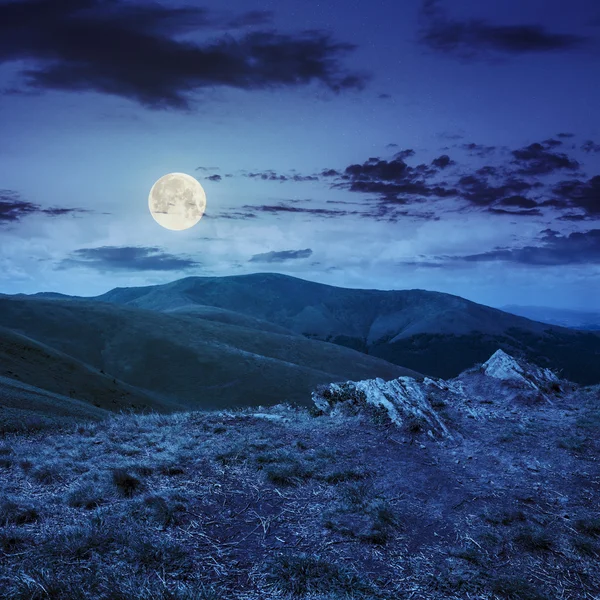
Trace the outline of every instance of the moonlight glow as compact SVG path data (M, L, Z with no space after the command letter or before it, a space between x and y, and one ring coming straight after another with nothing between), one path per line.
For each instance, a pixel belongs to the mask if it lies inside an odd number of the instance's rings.
M170 173L160 178L151 189L148 200L149 210L156 222L167 229L179 231L193 227L203 216L206 205L206 195L201 185L195 178L183 173Z

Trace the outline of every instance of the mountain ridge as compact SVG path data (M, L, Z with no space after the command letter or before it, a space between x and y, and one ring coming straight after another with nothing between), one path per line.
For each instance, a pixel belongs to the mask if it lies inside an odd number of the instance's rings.
M116 288L92 299L96 301L133 306L161 312L181 310L186 306L212 307L268 322L309 338L335 343L436 377L453 377L476 362L483 362L498 348L553 369L563 369L567 378L589 385L600 380L600 336L593 332L581 332L532 320L448 294L423 290L386 290L343 288L273 273L258 273L223 277L188 277L165 284L132 288Z

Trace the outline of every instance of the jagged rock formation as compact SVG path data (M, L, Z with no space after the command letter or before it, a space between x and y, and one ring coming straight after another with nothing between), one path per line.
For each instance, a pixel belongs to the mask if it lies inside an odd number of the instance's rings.
M325 413L335 414L337 410L344 410L349 404L358 409L369 407L377 408L384 411L392 422L399 426L403 425L423 427L439 437L451 437L450 432L433 409L428 399L428 387L438 387L438 382L428 378L421 382L409 377L401 377L387 382L379 378L372 380L353 382L348 382L340 384L335 383L320 388L312 393L312 398L316 406Z
M485 375L504 381L515 381L539 391L551 384L558 383L559 379L554 372L546 368L541 368L528 362L516 359L505 352L500 348L482 365L482 369Z
M551 396L562 392L566 385L551 371L512 357L502 350L498 350L483 365L469 369L452 380L425 378L422 382L410 377L402 377L389 381L377 379L354 382L336 383L320 387L312 393L313 402L322 411L331 415L347 412L350 406L354 411L367 409L383 411L393 423L399 426L415 427L419 424L431 437L452 439L453 435L434 407L450 406L467 414L474 419L514 410L517 405L537 404L541 401L551 402ZM483 411L480 404L488 405Z

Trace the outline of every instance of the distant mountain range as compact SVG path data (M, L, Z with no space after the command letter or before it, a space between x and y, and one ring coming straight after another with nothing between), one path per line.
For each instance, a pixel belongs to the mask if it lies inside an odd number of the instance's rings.
M45 412L51 393L57 418L91 411L95 416L124 409L168 412L184 409L271 405L286 401L310 404L310 393L317 385L339 381L426 375L447 378L489 358L498 349L557 371L565 378L584 384L600 383L600 334L547 325L450 295L419 290L389 291L338 288L277 274L256 274L230 277L185 278L165 285L116 289L95 298L81 298L52 293L0 297L0 376L13 382L0 382L0 404L18 420L20 409L35 413L37 404Z
M531 320L447 294L418 290L383 291L339 288L278 274L263 274L223 277L191 277L163 285L134 288L117 288L93 300L220 321L236 320L241 325L246 318L258 319L284 328L293 333L347 347L429 375L447 378L456 376L466 368L486 360L498 349L561 372L562 376L582 384L600 382L600 334L592 332L580 332Z
M510 305L502 307L504 311L538 321L546 323L579 330L600 331L600 312L571 310L546 307Z

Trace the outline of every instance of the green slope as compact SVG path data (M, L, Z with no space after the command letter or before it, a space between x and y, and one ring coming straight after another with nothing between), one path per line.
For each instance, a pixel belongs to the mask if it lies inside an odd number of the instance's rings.
M101 371L76 357L49 345L31 338L24 334L5 327L0 327L0 375L21 383L31 385L51 393L70 398L102 410L115 411L124 409L165 411L172 410L172 402L168 402L145 391L129 385L110 374ZM5 315L0 315L0 321L8 320L12 312L8 309ZM45 404L41 404L40 411L45 412ZM0 301L1 311L6 306ZM65 409L68 414L71 409Z
M66 364L73 361L95 373L102 371L111 382L113 378L160 400L161 409L204 408L275 404L284 401L310 403L310 391L318 384L334 381L378 377L389 379L414 372L346 348L305 338L299 335L288 335L194 317L169 314L97 302L6 296L0 298L0 326L64 355ZM55 367L53 363L42 361L35 365L23 354L19 359L29 366L28 383L37 377L38 385ZM109 409L117 410L120 406L112 404Z

